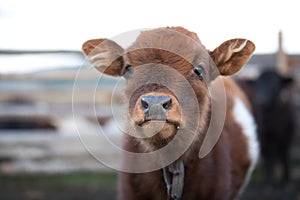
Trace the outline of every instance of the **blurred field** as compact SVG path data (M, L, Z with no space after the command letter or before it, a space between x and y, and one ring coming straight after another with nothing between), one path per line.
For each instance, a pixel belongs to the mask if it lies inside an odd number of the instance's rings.
M113 133L107 136L115 145L120 145L120 129L112 127L112 111L110 107L112 94L111 85L115 84L114 80L105 80L103 84L94 70L84 69L77 75L77 68L27 74L0 76L0 199L115 199L116 172L97 161L86 148L96 155L100 155L111 162L120 160L119 156L110 150L110 144L102 133ZM115 112L116 118L121 124L124 117L122 113ZM118 104L121 93L117 89L115 99ZM78 76L78 82L74 81ZM47 126L42 125L45 122Z
M108 200L116 198L116 192L117 172L98 162L86 149L87 146L94 153L101 156L110 162L115 163L120 162L120 155L113 151L107 137L115 145L120 146L122 129L125 117L121 91L123 84L117 80L105 78L99 83L99 75L94 70L88 69L83 70L78 76L78 81L74 84L77 71L73 69L30 74L10 77L0 77L0 124L9 121L22 121L26 124L30 121L46 121L54 126L53 130L38 129L0 130L0 199L21 200L55 199L59 200L94 199ZM260 199L265 200L300 200L300 137L299 128L294 141L292 151L292 181L285 186L281 185L269 186L264 185L263 175L259 164L254 174L251 182L241 199L250 200Z

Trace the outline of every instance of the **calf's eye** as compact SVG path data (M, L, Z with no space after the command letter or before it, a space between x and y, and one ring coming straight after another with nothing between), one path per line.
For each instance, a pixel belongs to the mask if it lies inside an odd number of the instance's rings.
M125 68L126 73L127 72L132 70L132 66L131 65L127 65Z
M204 72L204 68L200 65L199 65L193 69L194 73L200 77L202 77Z
M126 75L128 73L126 72L131 72L133 68L132 66L128 64L128 66L127 64L123 70L122 75Z

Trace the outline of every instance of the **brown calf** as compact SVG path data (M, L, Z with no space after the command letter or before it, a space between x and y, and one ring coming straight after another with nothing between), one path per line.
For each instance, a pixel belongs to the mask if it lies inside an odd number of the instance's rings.
M92 63L100 72L114 76L124 76L126 80L126 86L125 93L128 99L128 135L124 135L124 151L135 153L139 153L146 157L150 154L158 154L154 159L144 160L129 156L124 159L124 172L120 172L119 181L119 199L204 199L233 199L238 196L248 181L257 159L258 151L258 145L256 139L255 126L246 97L232 80L221 76L231 75L240 70L248 60L255 48L253 42L243 39L234 39L225 42L213 51L206 50L198 38L196 34L180 27L162 28L142 32L131 46L125 50L116 43L107 39L88 40L83 46L83 51ZM213 102L223 97L219 96L212 97L210 87L220 88L218 81L222 82L225 90L224 105L216 104L218 109L213 110ZM215 113L219 113L223 109L225 114L223 120L217 123L223 125L219 135L216 131L209 131L214 122L213 117ZM202 146L208 144L212 150L203 158L199 158L199 151ZM210 134L217 134L219 137L215 145Z

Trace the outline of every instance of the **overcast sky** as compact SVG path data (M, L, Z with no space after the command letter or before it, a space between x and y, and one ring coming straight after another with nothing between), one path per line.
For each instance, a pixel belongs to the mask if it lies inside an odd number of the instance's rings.
M138 1L128 0L99 0L95 1L89 0L66 1L60 0L0 0L0 49L63 49L80 50L82 43L87 39L103 37L111 38L124 32L142 28L150 28L170 26L183 26L197 33L204 45L209 49L213 49L225 40L237 37L243 37L252 40L257 46L256 53L270 53L276 51L278 45L277 40L278 31L282 29L284 38L284 47L288 53L300 53L300 45L299 41L300 31L299 22L300 18L299 1L293 0L278 1L274 0L253 0L249 1L235 0L199 0L195 1L159 0Z

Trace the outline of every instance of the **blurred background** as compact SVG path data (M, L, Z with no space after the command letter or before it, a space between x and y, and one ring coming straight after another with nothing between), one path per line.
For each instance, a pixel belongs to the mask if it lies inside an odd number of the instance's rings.
M122 33L137 29L171 26L183 26L197 33L204 45L212 50L225 40L238 37L250 39L256 44L256 52L247 65L234 77L249 97L258 123L259 138L262 146L261 158L249 186L241 199L293 199L300 200L300 130L300 44L299 39L300 31L296 26L300 17L296 1L289 0L272 2L255 0L243 2L235 0L221 1L161 1L155 0L147 2L135 1L97 1L87 0L83 1L35 0L1 0L0 5L0 187L0 199L115 199L117 172L98 161L93 154L98 154L115 163L121 158L114 151L110 151L110 141L119 146L124 114L122 110L122 80L103 77L95 70L91 68L81 52L81 46L86 40L94 38L113 38ZM105 136L99 136L101 131ZM131 43L126 39L125 44Z

